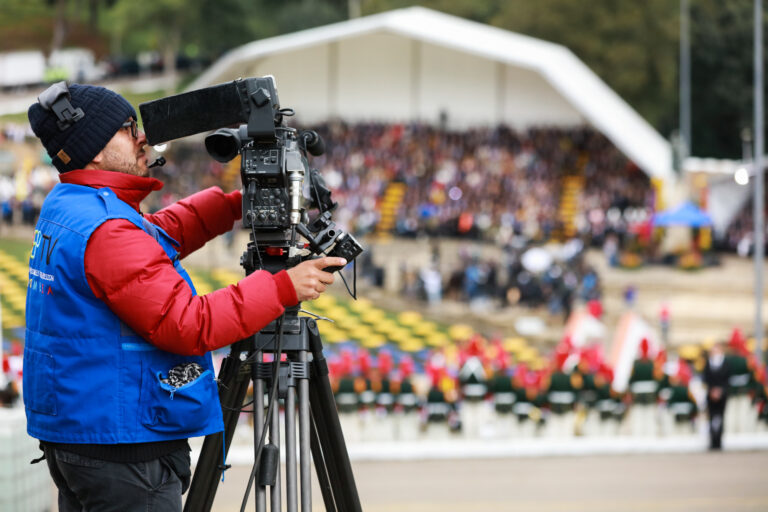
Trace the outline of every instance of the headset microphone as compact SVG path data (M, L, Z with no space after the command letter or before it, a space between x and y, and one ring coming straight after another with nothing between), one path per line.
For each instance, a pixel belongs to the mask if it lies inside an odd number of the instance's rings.
M157 167L165 165L166 161L166 159L165 158L161 156L156 159L152 164L148 165L148 169L149 168Z

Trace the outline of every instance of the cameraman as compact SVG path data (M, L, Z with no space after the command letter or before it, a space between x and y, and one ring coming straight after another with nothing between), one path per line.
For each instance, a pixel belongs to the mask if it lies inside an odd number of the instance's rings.
M53 479L59 490L59 511L181 510L181 496L190 484L189 438L223 431L223 422L210 352L259 331L289 306L318 297L335 278L322 268L347 263L342 258L319 258L274 274L257 270L236 284L200 297L179 260L204 245L207 241L232 229L235 221L241 217L241 192L225 194L215 187L199 192L152 215L142 215L138 205L150 192L161 189L162 183L148 176L145 135L136 127L136 112L123 97L102 87L60 83L46 90L28 110L29 122L59 171L61 183L50 192L43 205L30 258L30 279L27 297L23 387L29 434L40 440Z

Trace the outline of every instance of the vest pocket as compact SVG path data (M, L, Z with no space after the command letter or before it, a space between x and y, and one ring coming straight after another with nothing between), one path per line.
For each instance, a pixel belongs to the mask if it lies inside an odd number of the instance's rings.
M25 347L23 380L24 402L27 409L42 414L57 415L57 403L55 381L54 377L55 363L51 354L38 351Z
M212 413L211 409L216 403L215 399L218 391L212 370L207 370L194 380L179 387L172 386L162 380L162 372L152 370L145 372L142 386L142 424L147 428L156 432L184 434L195 432L205 427Z

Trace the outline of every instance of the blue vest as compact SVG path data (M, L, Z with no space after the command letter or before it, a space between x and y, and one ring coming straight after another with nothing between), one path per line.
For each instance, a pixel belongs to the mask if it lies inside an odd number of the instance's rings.
M160 228L151 224L107 188L97 189L73 184L58 184L45 200L35 232L35 240L31 254L26 310L26 334L24 358L23 390L28 432L31 436L49 442L106 444L152 442L200 436L223 430L222 414L210 353L202 357L176 355L159 349L145 341L120 320L92 291L85 276L84 257L87 243L94 230L108 219L126 219L145 231L161 245L176 269L195 292L190 278L179 262L173 239ZM190 362L199 363L205 371L199 378L176 389L161 381L173 366Z

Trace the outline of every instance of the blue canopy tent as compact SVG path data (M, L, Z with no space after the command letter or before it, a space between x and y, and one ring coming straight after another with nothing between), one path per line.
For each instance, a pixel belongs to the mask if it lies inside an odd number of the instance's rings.
M654 227L685 226L698 228L701 227L710 227L713 223L710 215L703 211L690 201L686 201L673 209L666 210L662 212L655 214L652 221Z

